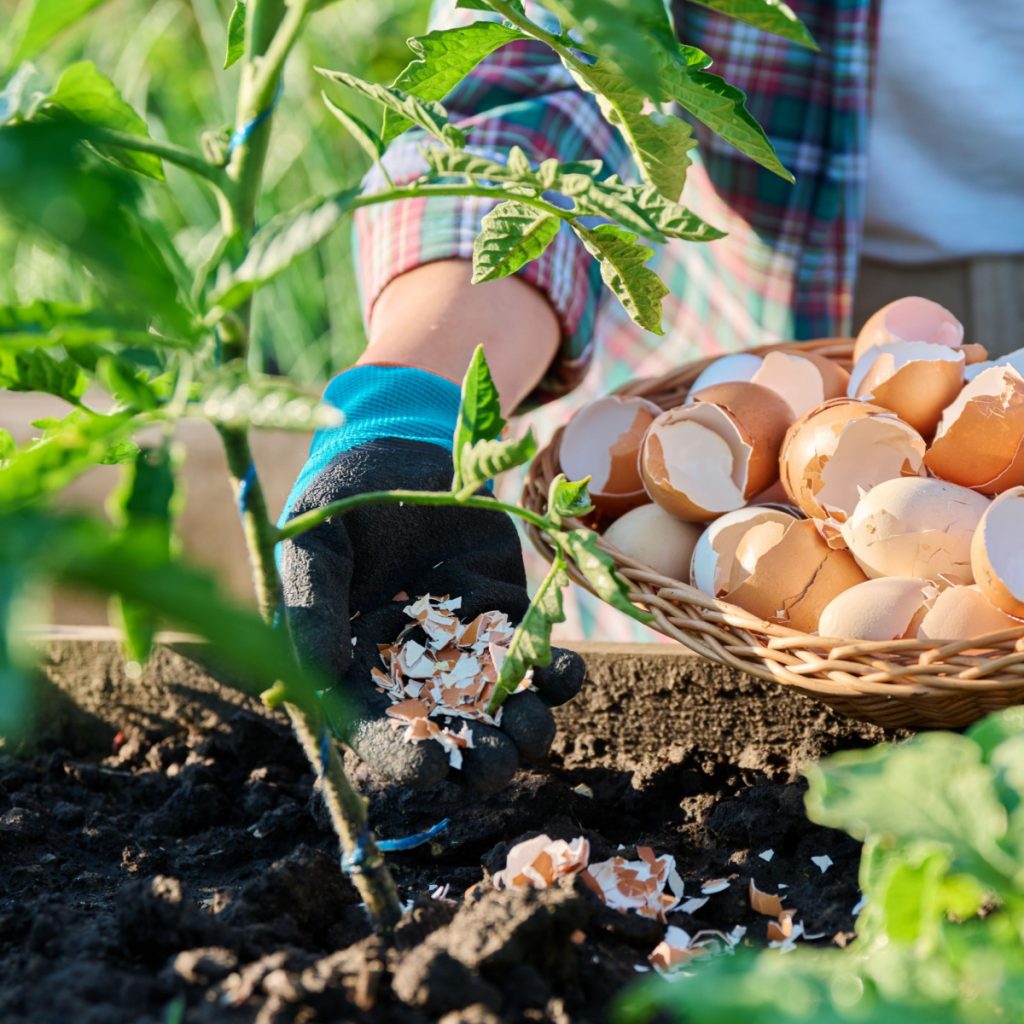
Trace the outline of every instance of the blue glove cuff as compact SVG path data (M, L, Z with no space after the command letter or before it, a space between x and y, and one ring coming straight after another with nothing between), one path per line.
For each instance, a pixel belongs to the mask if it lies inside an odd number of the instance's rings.
M386 437L432 443L451 450L460 402L460 387L451 381L422 369L406 367L364 365L347 370L331 380L324 393L323 400L343 412L346 421L339 426L318 431L314 434L308 459L287 499L279 523L283 526L296 502L328 464L337 455L360 445Z

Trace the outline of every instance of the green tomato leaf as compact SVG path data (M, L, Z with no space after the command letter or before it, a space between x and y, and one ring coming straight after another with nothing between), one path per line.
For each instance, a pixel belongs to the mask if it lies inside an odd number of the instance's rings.
M47 110L53 106L84 124L112 129L149 139L148 128L144 120L123 98L113 82L99 71L91 61L83 61L72 65L63 72L55 88L48 98ZM152 154L98 145L102 152L113 161L147 176L160 180L165 180L161 159Z
M107 343L113 343L142 348L178 346L176 340L148 332L137 316L109 308L92 308L76 304L38 300L24 306L0 306L0 346L7 350L59 347L66 348Z
M588 488L590 478L572 482L567 479L564 474L559 474L552 480L548 494L548 513L560 521L565 518L577 518L591 512L594 507L589 495Z
M459 493L466 486L462 478L462 461L464 452L474 447L478 442L496 440L507 424L501 413L500 398L489 369L482 345L477 345L463 380L459 412L453 442L454 479L452 490Z
M110 509L113 520L123 533L146 533L148 540L145 552L155 567L170 561L173 548L174 520L177 507L175 461L168 444L157 447L138 448L133 460L125 466L120 486L111 496ZM121 594L114 596L114 613L120 622L126 656L140 666L146 662L151 652L159 621L158 617L149 606L137 603Z
M273 218L256 233L241 264L222 279L211 296L211 303L226 309L233 309L245 301L260 287L288 268L297 258L317 245L334 231L348 212L361 190L357 187L324 199L315 199L294 210L280 214Z
M652 184L669 199L675 201L679 198L690 162L689 151L695 147L691 126L676 116L663 114L658 111L645 112L646 95L615 68L599 60L596 64L578 67L566 64L568 71L584 91L594 95L604 118L619 131L631 153L643 180ZM659 66L667 62L662 59L656 62Z
M455 7L459 9L473 10L494 13L494 10L486 0L457 0ZM522 0L509 0L509 6L521 15L525 16L525 11Z
M663 0L548 0L546 6L560 19L563 29L576 28L582 36L585 48L616 66L630 83L643 94L659 102L664 99L663 86L656 63L651 57L655 47L667 41L675 42L675 31Z
M662 301L668 290L657 274L644 265L653 254L653 250L637 243L635 235L612 225L604 225L591 230L573 221L572 227L590 254L599 262L602 279L620 301L632 320L640 326L656 334L662 334Z
M379 136L359 118L335 104L326 93L322 91L321 96L325 105L329 111L350 134L374 163L379 163L384 151L384 144Z
M814 50L820 49L813 37L794 12L783 0L692 0L703 6Z
M5 348L0 350L0 388L13 391L41 392L51 394L77 405L88 385L88 380L78 364L69 359L58 359L44 351L33 350L23 351Z
M246 14L246 3L242 0L235 0L228 24L226 50L223 68L228 69L243 56L245 48Z
M41 500L61 490L79 475L105 460L112 448L122 443L132 432L134 416L125 412L107 416L77 409L66 418L46 424L42 437L14 452L9 458L0 477L0 510L17 509Z
M520 31L497 22L481 21L457 28L435 31L408 40L408 45L416 56L393 81L393 87L425 101L442 101L479 62L508 42L526 38ZM384 113L382 138L385 145L412 126L413 120L388 106Z
M726 141L756 162L791 183L796 179L780 162L774 148L760 125L750 114L745 105L746 96L742 91L718 76L703 70L711 61L702 51L683 46L677 59L671 63L665 76L669 96Z
M465 134L449 123L447 112L441 104L432 100L424 100L396 88L368 82L348 73L316 67L317 72L332 81L340 83L381 104L387 109L407 119L410 123L419 127L448 146L459 147L465 145Z
M646 623L652 620L652 616L629 601L629 585L617 573L613 559L597 546L598 535L588 529L575 529L571 531L552 533L550 537L567 558L574 562L597 596L614 607L640 622Z
M14 453L16 449L16 444L10 432L5 429L0 428L0 464L6 463Z
M558 217L518 201L509 200L500 204L483 217L480 232L474 242L472 284L494 280L514 273L527 263L539 257L557 235L561 223Z
M9 63L16 64L37 54L58 34L104 2L104 0L22 0L10 24L8 38L15 44Z
M475 491L502 473L528 462L536 453L537 445L531 430L522 437L508 440L481 440L462 450L460 462L460 490Z
M487 706L487 713L494 716L507 697L514 693L532 666L544 667L550 664L552 657L550 638L553 624L565 621L561 590L569 584L565 561L557 553L550 570L536 591L521 622L513 635L500 669L497 683Z
M149 411L157 408L160 403L156 394L149 385L147 373L134 367L127 361L110 354L100 356L96 364L96 376L104 388L124 407L135 412Z

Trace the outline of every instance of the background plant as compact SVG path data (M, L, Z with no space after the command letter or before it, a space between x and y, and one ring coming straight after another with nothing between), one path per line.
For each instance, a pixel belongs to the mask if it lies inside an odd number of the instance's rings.
M865 840L859 880L866 903L856 922L857 940L845 949L750 953L694 965L692 976L643 984L623 999L618 1017L629 1024L649 1020L658 1012L694 1024L829 1022L960 1024L1019 1019L1024 1011L1024 709L1012 708L987 718L963 734L923 733L906 742L839 754L806 769L809 785L806 801L810 818Z
M358 496L295 519L279 531L269 513L249 445L250 428L309 429L335 422L336 415L285 379L252 372L256 293L323 248L352 209L416 195L474 195L504 199L484 220L474 252L474 280L504 277L539 255L564 225L599 263L603 278L638 325L659 332L664 284L644 265L652 251L638 240L708 240L720 234L678 203L693 143L689 123L646 105L675 101L767 168L789 178L737 90L707 71L707 55L679 44L662 0L561 0L550 5L562 25L556 33L530 19L519 0L461 0L460 5L500 17L409 41L414 58L387 87L339 70L320 70L325 79L385 108L382 128L372 130L354 111L325 96L326 108L376 162L388 142L412 127L422 138L425 173L416 181L365 194L344 174L341 186L263 221L264 183L276 173L280 199L289 194L287 170L302 163L287 133L271 143L286 61L324 0L240 0L222 22L202 3L205 46L224 45L224 66L239 65L230 129L212 119L199 148L157 138L158 121L143 119L94 61L76 61L50 74L30 63L62 32L104 4L102 0L22 0L4 39L10 71L0 102L0 202L16 244L47 264L56 291L0 307L0 387L52 393L69 404L68 415L36 424L41 436L22 448L0 435L0 665L5 733L19 726L31 696L20 629L46 584L67 580L114 595L133 665L146 660L158 622L171 620L209 638L220 657L273 704L283 704L316 770L346 855L362 866L354 878L379 926L388 928L399 914L397 895L366 828L365 809L327 736L316 692L325 686L295 661L284 620L272 627L282 602L274 546L329 516L369 502L452 504L488 508L526 518L548 533L558 554L512 642L491 710L530 667L550 659L550 625L561 617L560 593L571 561L603 597L627 613L643 618L590 532L564 522L589 510L585 482L555 481L544 518L477 493L493 476L532 457L533 438L501 439L504 421L481 351L468 371L455 439L452 489L442 493L392 492ZM607 175L598 161L533 165L517 148L502 163L479 158L439 101L485 56L507 43L528 39L549 46L622 134L638 166L638 185ZM232 607L209 581L179 563L173 541L176 423L191 416L210 420L221 435L246 537L260 617ZM72 479L100 461L124 464L124 478L107 522L55 512L50 499ZM812 42L790 10L775 0L707 0L709 5L805 43ZM322 277L336 269L328 260L315 268Z

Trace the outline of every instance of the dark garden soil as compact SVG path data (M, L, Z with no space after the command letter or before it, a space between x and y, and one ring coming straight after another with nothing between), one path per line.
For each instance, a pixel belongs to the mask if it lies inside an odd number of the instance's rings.
M779 883L809 932L845 940L852 928L859 847L853 839L807 822L794 767L809 756L882 738L877 730L841 722L807 701L698 667L681 696L677 679L660 682L639 661L597 680L562 720L551 767L523 774L510 790L488 799L471 798L455 783L424 794L382 792L350 761L357 782L371 798L373 826L385 839L417 832L448 816L452 824L433 844L388 857L404 898L414 904L390 946L373 937L354 891L339 872L336 849L304 759L285 724L244 701L220 697L216 687L169 686L158 695L159 710L143 715L125 710L123 725L112 738L99 728L106 754L82 748L82 730L48 739L32 754L0 758L0 1022L111 1024L117 1022L512 1021L602 1021L613 995L631 982L664 932L664 924L608 910L578 881L540 892L496 891L488 881L513 841L544 831L556 838L588 837L594 861L643 845L674 856L690 898L706 879L727 877L731 884L692 915L676 912L668 920L690 931L747 926L747 941L764 942L767 919L750 911L747 880L773 893ZM835 862L824 874L809 858L824 854ZM156 666L166 679L180 659ZM436 886L448 886L447 898L430 897Z

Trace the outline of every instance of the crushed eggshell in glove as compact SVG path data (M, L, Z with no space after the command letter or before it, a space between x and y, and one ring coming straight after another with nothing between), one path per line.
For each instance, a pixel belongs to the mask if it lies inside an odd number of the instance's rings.
M515 629L506 614L495 610L482 613L466 624L456 614L462 603L461 597L435 597L427 593L403 609L411 621L393 643L377 645L383 667L370 669L375 686L393 702L386 712L393 728L403 729L406 742L437 741L446 749L452 769L462 767L462 750L473 746L471 733L465 721L457 732L445 719L458 718L500 725L501 709L492 717L486 711ZM532 673L528 673L515 692L531 687ZM411 632L422 629L424 644L410 636Z

